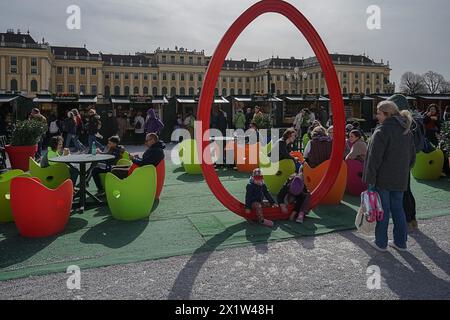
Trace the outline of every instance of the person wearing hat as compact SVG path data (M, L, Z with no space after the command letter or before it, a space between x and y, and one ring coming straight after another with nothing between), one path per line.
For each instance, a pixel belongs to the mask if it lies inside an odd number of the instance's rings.
M311 196L307 188L301 175L292 175L286 182L278 194L277 199L281 209L282 213L286 214L288 210L287 205L294 204L294 210L290 216L290 220L292 221L296 220L297 223L303 223L305 217L309 212L310 198Z
M273 207L278 207L274 200L268 191L268 189L264 182L264 179L262 174L261 169L258 168L253 170L252 176L250 177L249 182L246 187L245 210L246 214L250 214L253 209L256 213L257 217L257 222L268 227L273 227L273 221L268 220L264 218L263 213L263 207L267 207L267 202Z

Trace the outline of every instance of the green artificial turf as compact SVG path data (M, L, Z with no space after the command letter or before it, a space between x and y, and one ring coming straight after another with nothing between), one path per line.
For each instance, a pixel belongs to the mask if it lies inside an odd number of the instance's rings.
M69 265L77 265L82 268L90 268L164 258L204 251L218 250L238 246L257 244L273 241L279 241L304 236L312 236L342 230L354 228L354 220L359 203L359 198L346 196L341 205L332 207L322 206L315 209L302 225L285 221L277 222L274 230L252 224L230 212L216 200L201 176L189 176L179 168L167 162L165 186L160 200L149 219L135 222L124 222L113 220L107 207L90 210L83 214L73 214L63 234L45 239L28 239L20 237L13 223L0 225L0 280L4 280L65 271ZM421 219L450 214L450 179L442 179L435 182L412 182L413 191L417 199L418 215ZM248 175L230 170L220 170L219 175L227 189L236 197L243 201Z

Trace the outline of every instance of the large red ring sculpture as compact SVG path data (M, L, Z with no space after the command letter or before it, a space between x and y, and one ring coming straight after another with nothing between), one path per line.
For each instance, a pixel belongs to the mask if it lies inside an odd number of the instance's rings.
M207 147L210 143L204 139L205 130L210 127L210 117L215 88L225 59L236 40L249 24L261 15L267 13L279 13L291 21L303 35L311 46L321 66L328 88L332 106L334 130L333 145L331 160L331 164L325 176L318 187L312 192L311 207L316 207L320 201L331 189L337 178L342 162L345 144L345 119L343 99L337 75L329 53L319 35L309 21L293 6L285 1L277 0L263 0L250 7L236 20L224 35L215 51L208 67L199 102L198 119L202 124L202 130L196 133L196 140L198 144L199 159L204 159L203 156L210 157ZM229 193L222 184L210 161L202 161L201 166L206 182L217 199L229 210L243 217L252 218L245 214L245 205ZM266 218L276 220L288 218L288 214L281 214L279 209L267 208L263 210Z

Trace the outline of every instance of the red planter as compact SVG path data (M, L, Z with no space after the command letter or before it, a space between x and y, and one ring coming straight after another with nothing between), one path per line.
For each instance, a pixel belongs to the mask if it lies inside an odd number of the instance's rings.
M25 171L25 172L29 170L29 158L32 157L33 159L37 151L37 145L31 146L15 146L7 145L5 148L6 151L10 160L12 169L19 169Z

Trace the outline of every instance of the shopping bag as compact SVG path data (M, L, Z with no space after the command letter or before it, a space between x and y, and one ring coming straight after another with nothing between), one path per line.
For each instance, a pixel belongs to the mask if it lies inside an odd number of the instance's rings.
M373 235L375 231L376 223L374 222L369 222L367 218L366 212L364 212L365 208L361 205L355 220L355 225L358 231L364 234L369 235Z

